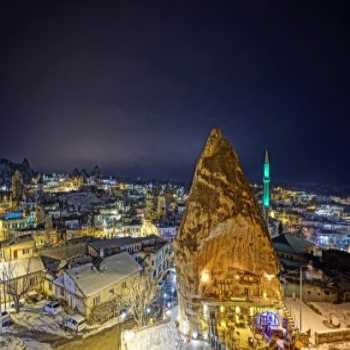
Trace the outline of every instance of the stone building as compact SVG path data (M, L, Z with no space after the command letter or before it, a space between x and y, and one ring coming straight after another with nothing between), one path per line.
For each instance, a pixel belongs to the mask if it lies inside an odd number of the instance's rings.
M32 257L36 255L36 248L34 239L30 236L25 236L9 241L0 243L0 261L10 261L20 259L27 259Z
M235 332L228 332L229 328L244 324L247 330L258 312L281 309L281 289L278 277L279 267L262 214L243 172L237 155L229 143L222 135L220 130L213 129L197 163L185 213L178 233L174 243L178 290L180 331L195 338L200 337L207 339L218 338L222 340Z
M169 269L173 267L173 251L170 243L156 235L152 235L145 237L120 237L112 239L94 240L88 243L88 254L95 258L103 258L124 252L128 252L152 278L159 280L162 279Z
M54 280L55 294L56 298L65 301L70 308L79 312L87 318L91 317L98 307L111 302L129 292L134 282L135 278L138 278L141 270L139 265L128 253L125 252L105 258L97 268L91 263L65 270L64 274Z
M23 298L27 296L30 291L42 292L45 273L45 268L40 258L36 257L32 257L30 258L13 260L9 261L0 261L0 298L1 304L3 303L6 309L8 304L13 302L16 296Z
M28 212L21 210L16 211L7 211L4 215L0 216L0 241L3 241L19 237L23 234L21 231L31 229L35 229L36 225L34 212Z

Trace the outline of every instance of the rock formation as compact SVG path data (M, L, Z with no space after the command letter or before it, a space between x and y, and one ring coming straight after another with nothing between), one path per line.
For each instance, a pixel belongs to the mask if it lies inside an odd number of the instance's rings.
M7 159L0 159L0 185L4 185L9 186L11 185L12 177L16 170L20 171L23 177L24 184L25 183L30 183L30 182L35 174L35 172L31 169L29 161L25 158L24 159L22 163L16 163L11 161Z
M180 312L180 328L184 329L181 320L188 320L191 329L201 333L202 302L214 303L231 302L239 300L261 306L276 305L281 301L280 283L277 276L279 271L277 261L268 232L259 207L244 175L237 155L229 143L222 135L221 130L213 129L197 163L185 213L174 245L175 249L176 265Z

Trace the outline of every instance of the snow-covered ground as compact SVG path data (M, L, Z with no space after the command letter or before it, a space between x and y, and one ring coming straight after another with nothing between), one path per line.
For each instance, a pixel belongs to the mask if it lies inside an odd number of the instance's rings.
M4 349L19 350L25 349L28 350L52 350L51 344L64 338L69 341L76 338L76 334L62 328L63 319L68 315L63 311L54 316L46 314L43 310L44 305L49 301L44 300L32 305L24 305L18 314L11 312L11 317L14 323L10 326L3 329L2 338L0 335L0 350ZM119 318L114 318L101 325L89 325L85 331L81 334L83 339L94 335L104 330L112 327L120 322Z
M52 350L52 347L48 344L39 342L33 339L29 338L21 338L14 335L7 334L3 334L1 335L0 336L0 349L3 350Z
M0 349L15 350L20 350L25 349L25 345L22 340L17 337L10 335L2 334L4 335L0 335Z
M11 312L12 325L3 329L0 338L0 349L23 350L21 349L32 350L49 350L53 348L46 342L55 341L61 338L71 339L74 335L70 332L64 331L62 325L64 314L63 312L55 316L51 316L44 313L42 309L47 301L42 301L32 305L26 305L22 307L19 313Z
M336 317L340 323L340 328L349 328L350 324L350 303L335 304L322 302L311 302L310 304L314 306L321 314L321 316L304 303L302 309L302 327L304 332L310 328L312 332L319 331L325 331L332 329L328 327L322 322L328 320L331 315ZM291 298L285 298L287 308L291 311L291 315L294 317L296 326L299 327L300 313L300 304L298 299L294 300Z
M31 338L28 338L26 337L21 339L23 341L26 350L52 350L52 348L49 344L40 342Z
M187 344L179 334L174 321L169 321L169 322L152 327L147 328L137 332L129 331L124 332L122 336L122 350L130 350L128 349L136 350L165 350L163 349L172 350L209 350L210 346L202 342L193 340Z
M67 338L72 338L72 333L64 330L62 326L64 314L60 313L54 316L46 314L41 310L47 301L42 301L32 306L28 306L22 307L21 311L17 314L11 314L12 320L17 324L29 330L37 332L52 334L60 337Z
M311 343L314 344L314 338L315 332L333 331L334 329L327 327L324 323L324 321L328 320L331 314L337 318L340 322L340 329L348 329L348 325L350 324L350 303L337 304L317 302L312 302L311 304L323 314L321 316L304 303L302 306L302 329L304 332L311 329ZM286 298L285 300L287 308L289 309L295 321L296 326L299 327L300 313L300 305L299 300L294 300L291 298ZM331 348L342 350L350 350L350 342L340 344L336 343L320 345L314 349L323 350L327 350Z
M341 329L342 328L349 328L350 326L350 303L333 304L329 303L319 302L313 302L309 304L311 304L322 313L322 316L326 319L328 319L331 315L334 316L339 320Z
M148 327L138 332L130 331L125 331L122 335L122 350L164 350L164 349L171 350L209 350L210 346L200 341L193 340L187 343L182 336L178 333L175 322L178 317L178 308L177 306L165 312L168 320L161 324L156 325L152 327Z
M306 331L311 329L312 340L315 332L320 331L330 330L323 323L326 317L319 315L304 303L303 302L302 309L302 331ZM285 302L287 307L290 312L292 317L294 318L296 327L299 327L300 323L300 303L298 299L294 300L293 298L285 298Z

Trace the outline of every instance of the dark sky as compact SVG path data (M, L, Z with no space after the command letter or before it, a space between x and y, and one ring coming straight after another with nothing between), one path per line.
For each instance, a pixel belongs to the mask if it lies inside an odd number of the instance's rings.
M247 174L252 179L260 179L264 148L269 147L272 160L272 175L275 181L315 181L323 183L350 183L348 176L350 168L349 157L350 108L349 93L349 40L345 33L350 29L346 19L345 1L212 1L142 0L118 1L9 1L1 4L0 111L1 121L0 156L14 160L29 158L34 168L42 170L70 170L76 166L90 168L97 163L107 173L121 176L189 179L197 156L211 128L220 127L238 151Z

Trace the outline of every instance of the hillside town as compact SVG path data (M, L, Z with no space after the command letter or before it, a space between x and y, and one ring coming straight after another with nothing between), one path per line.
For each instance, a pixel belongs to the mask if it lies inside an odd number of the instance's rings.
M35 1L14 0L1 2L0 107L0 350L350 350L350 193L349 172L350 86L348 1L166 1L85 0Z
M71 174L43 174L32 170L27 159L20 165L1 159L0 228L0 305L1 309L0 344L2 348L25 349L64 346L77 338L95 337L106 329L120 326L120 349L139 349L156 328L160 338L164 332L173 334L177 344L162 343L167 337L158 340L161 349L191 349L194 342L203 348L222 349L277 347L287 349L312 346L321 348L325 344L347 339L350 325L350 277L348 270L350 259L350 197L319 194L270 184L270 159L267 150L263 165L262 184L248 184L242 175L237 158L219 131L214 130L198 163L190 192L183 184L143 181L124 181L105 176L97 166L91 172L75 169ZM219 162L206 169L205 160L216 154L225 158L225 167ZM207 233L206 214L218 232ZM267 276L267 282L259 282L260 275ZM219 181L224 181L226 186L221 190ZM241 235L247 243L238 243ZM232 208L226 214L223 208Z

